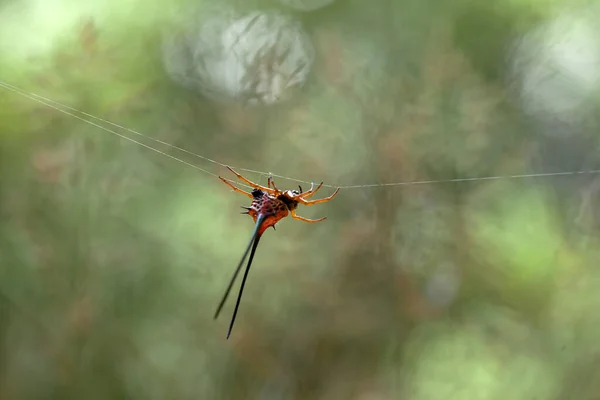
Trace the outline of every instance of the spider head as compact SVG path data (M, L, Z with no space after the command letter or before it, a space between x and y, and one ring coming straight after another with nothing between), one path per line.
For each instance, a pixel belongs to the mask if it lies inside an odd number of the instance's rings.
M283 192L284 195L289 198L294 198L300 195L302 193L297 190L287 190Z

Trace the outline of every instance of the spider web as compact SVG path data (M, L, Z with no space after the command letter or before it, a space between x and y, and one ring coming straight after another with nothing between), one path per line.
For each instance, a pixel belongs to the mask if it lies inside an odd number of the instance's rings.
M218 175L204 168L134 139L133 138L108 127L106 125L119 129L187 154L220 167L231 167L240 171L258 174L266 177L271 176L299 183L311 184L313 182L293 177L243 167L227 165L216 160L144 134L138 131L107 120L32 92L27 91L6 82L0 81L0 87L43 105L64 114L112 134L120 138L131 142L195 169L214 177L218 177ZM500 175L433 180L404 181L398 182L352 184L324 184L321 186L330 188L351 189L386 187L401 186L435 184L469 182L491 180L537 178L591 174L600 173L600 169L583 170L533 173L525 174ZM240 183L236 183L240 186L250 187Z

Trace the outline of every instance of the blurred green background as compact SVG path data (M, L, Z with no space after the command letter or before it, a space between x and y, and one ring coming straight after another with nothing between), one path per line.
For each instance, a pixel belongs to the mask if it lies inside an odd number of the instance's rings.
M600 239L600 177L590 174L429 184L343 188L333 202L297 210L305 218L329 217L314 226L285 218L261 240L231 339L225 339L236 291L216 322L212 314L251 235L252 219L238 214L248 198L232 192L212 174L230 175L219 163L262 172L243 173L253 181L266 185L266 173L326 183L322 196L341 186L599 169L600 37L598 1L548 0L373 0L336 0L319 8L318 1L123 1L13 0L0 4L0 399L537 399L598 399L600 388ZM217 93L235 70L209 64L229 50L210 47L211 41L226 40L213 18L224 10L237 17L271 12L287 16L281 28L306 35L291 41L307 59L297 64L303 83L272 95L269 105L226 93L217 99L202 89L208 84ZM217 161L198 158L74 111L66 111L202 168L196 169L47 106L33 93ZM284 50L252 54L244 77L267 76L292 52ZM251 48L256 36L280 37L252 19L234 42ZM296 188L297 181L276 177L279 188ZM206 26L218 33L210 37L193 29Z

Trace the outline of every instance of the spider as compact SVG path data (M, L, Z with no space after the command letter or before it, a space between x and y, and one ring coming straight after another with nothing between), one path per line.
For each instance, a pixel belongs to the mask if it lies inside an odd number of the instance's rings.
M241 213L251 215L255 223L255 227L248 245L231 279L222 299L215 312L214 319L217 318L230 292L234 282L249 252L250 256L247 264L230 324L227 337L229 339L236 318L244 287L257 246L262 235L269 227L275 228L275 224L280 220L291 214L292 218L309 223L323 222L326 218L310 219L296 215L296 210L299 204L309 206L330 201L338 194L339 188L328 197L316 200L306 200L315 194L322 187L323 181L315 188L313 183L306 193L299 185L297 190L288 190L282 191L277 188L271 176L268 177L267 187L261 186L250 181L235 171L230 167L226 167L239 179L254 189L250 193L234 186L231 180L218 176L223 182L236 192L243 194L252 199L250 207L241 207L247 211Z

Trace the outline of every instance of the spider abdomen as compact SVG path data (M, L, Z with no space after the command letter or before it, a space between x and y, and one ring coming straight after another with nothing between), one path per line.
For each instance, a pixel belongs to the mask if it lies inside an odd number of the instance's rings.
M276 197L259 190L254 190L252 193L253 197L253 201L248 209L248 213L256 223L259 215L264 215L265 217L259 232L263 232L268 228L275 225L280 220L288 216L290 209L288 203L279 197L283 197L281 196Z

